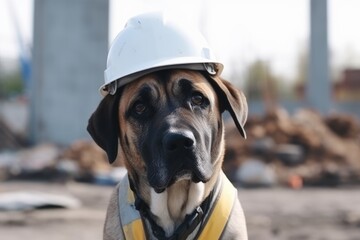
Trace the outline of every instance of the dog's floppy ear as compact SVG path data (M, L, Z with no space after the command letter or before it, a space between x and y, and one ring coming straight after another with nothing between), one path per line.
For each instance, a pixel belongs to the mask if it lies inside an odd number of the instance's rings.
M113 163L117 157L118 151L118 136L119 132L118 113L118 105L120 97L119 93L115 95L109 94L103 98L99 105L95 111L91 116L88 122L87 130L96 143L107 153L108 159L110 163Z
M219 98L220 102L220 107L222 112L226 110L228 111L233 119L236 126L242 136L246 139L246 133L244 127L247 118L248 112L248 107L245 95L241 91L237 89L229 82L217 76L209 76L208 78L212 86L216 92Z

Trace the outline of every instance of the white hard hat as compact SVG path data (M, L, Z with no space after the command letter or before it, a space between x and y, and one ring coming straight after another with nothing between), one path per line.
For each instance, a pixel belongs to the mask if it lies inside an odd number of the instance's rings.
M122 31L117 35L112 44L109 51L107 61L107 67L104 73L105 83L101 86L100 91L102 95L110 94L114 94L118 88L146 74L157 70L171 68L180 68L198 70L204 70L214 75L222 73L223 65L217 61L207 42L199 31L193 27L176 22L160 12L156 12L138 15L129 20Z

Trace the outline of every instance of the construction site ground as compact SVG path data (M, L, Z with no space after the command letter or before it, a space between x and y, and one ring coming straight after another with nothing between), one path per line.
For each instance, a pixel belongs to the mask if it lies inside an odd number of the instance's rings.
M360 240L360 189L353 187L342 187L340 188L305 188L296 190L285 188L271 188L239 189L239 198L246 214L249 239L254 240L336 240ZM76 209L46 209L23 212L0 212L0 227L1 239L14 240L26 239L49 240L82 240L101 239L104 219L108 200L113 188L109 186L102 186L72 182L65 184L38 182L9 181L1 183L0 193L20 191L37 191L49 193L72 195L81 201L82 206Z

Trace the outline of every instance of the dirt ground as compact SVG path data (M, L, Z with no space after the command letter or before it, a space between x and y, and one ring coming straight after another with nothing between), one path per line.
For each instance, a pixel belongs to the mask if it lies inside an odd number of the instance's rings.
M292 190L283 188L261 189L239 189L239 196L247 218L248 231L250 240L340 240L360 240L360 187L330 189L318 188L307 188L299 190ZM15 240L21 239L52 240L82 240L102 239L102 228L107 202L113 187L107 187L76 183L69 183L65 185L34 182L2 182L0 186L0 193L20 190L35 191L42 191L48 193L69 194L81 200L82 207L71 210L56 209L48 210L39 210L28 212L0 212L0 239Z

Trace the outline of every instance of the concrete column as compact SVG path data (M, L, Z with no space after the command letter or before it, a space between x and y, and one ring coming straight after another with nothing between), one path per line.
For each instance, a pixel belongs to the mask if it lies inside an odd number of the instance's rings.
M318 110L324 114L329 111L331 104L331 83L329 75L328 45L327 16L327 0L310 0L310 45L309 74L307 86L307 100L310 106Z
M103 82L103 72L106 66L106 59L108 47L108 12L109 4L107 0L34 0L34 29L33 52L33 74L31 84L30 138L34 143L48 141L60 144L68 144L77 139L89 138L86 128L88 118L99 102L100 96L97 90Z

